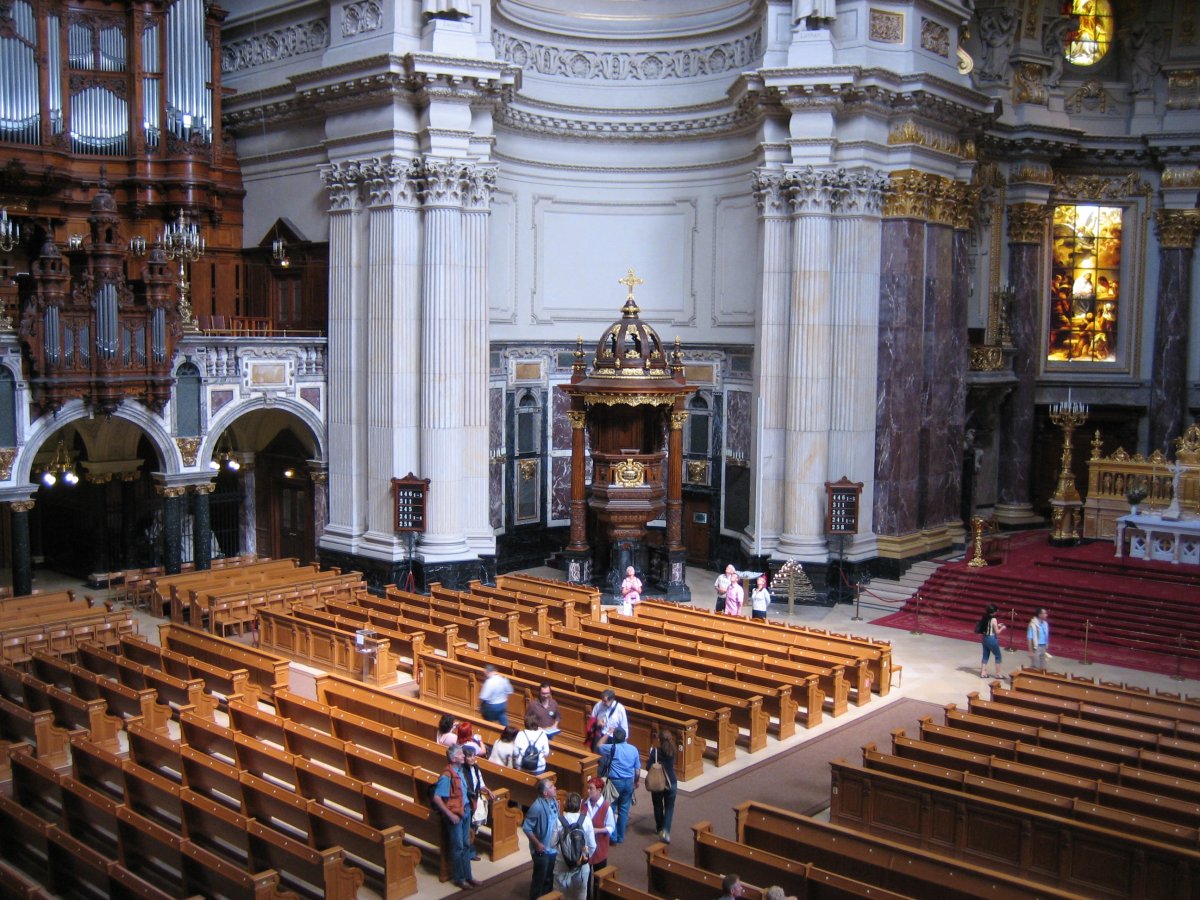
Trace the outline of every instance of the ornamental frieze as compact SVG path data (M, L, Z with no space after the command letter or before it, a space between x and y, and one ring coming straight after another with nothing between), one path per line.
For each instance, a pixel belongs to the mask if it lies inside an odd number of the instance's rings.
M257 34L244 39L225 42L221 48L221 71L227 74L249 69L308 53L324 50L329 45L329 27L325 18L318 18Z
M756 66L762 58L762 33L758 31L740 38L708 46L674 50L661 50L642 52L627 52L565 48L524 39L493 28L493 42L499 59L524 69L546 75L588 80L623 81L652 81L691 78L704 75L738 71Z
M1167 167L1163 171L1160 177L1161 186L1165 189L1178 188L1200 188L1200 167L1187 168Z
M1123 175L1057 175L1054 179L1054 195L1059 198L1102 200L1121 200L1136 196L1147 196L1152 193L1151 186L1133 171Z

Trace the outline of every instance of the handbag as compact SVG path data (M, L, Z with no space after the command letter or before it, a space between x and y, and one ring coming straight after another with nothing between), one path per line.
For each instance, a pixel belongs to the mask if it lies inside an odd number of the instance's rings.
M476 799L474 810L472 816L472 826L477 827L486 824L489 812L489 802L486 794L480 794Z
M645 780L645 784L648 790L653 793L662 792L668 790L668 780L664 768L657 760L649 766Z
M612 783L611 779L606 778L602 794L603 799L611 805L615 805L619 793L617 787Z

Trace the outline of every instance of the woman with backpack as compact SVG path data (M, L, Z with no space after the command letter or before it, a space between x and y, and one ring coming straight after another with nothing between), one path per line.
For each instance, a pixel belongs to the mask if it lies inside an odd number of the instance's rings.
M530 712L525 718L525 728L514 737L512 758L514 767L534 775L539 775L545 772L547 759L550 752L549 740L544 730L539 727L537 717Z
M1005 627L997 618L998 607L994 604L989 604L976 627L976 633L981 634L982 654L980 677L987 678L987 667L989 656L994 656L995 678L1001 678L1000 666L1002 659L999 637Z
M564 811L560 814L552 835L552 844L557 850L554 866L554 886L566 900L586 900L591 871L589 861L596 850L596 841L593 824L590 819L582 810L582 799L579 794L571 792L566 799Z

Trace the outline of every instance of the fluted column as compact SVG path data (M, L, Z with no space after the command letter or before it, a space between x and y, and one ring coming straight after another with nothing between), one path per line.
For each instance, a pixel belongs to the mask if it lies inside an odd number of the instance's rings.
M847 172L842 181L833 227L832 250L832 344L831 371L838 374L831 384L831 410L827 480L835 481L844 475L864 483L860 508L859 533L846 548L849 555L869 551L872 529L871 505L874 494L874 463L877 360L874 350L878 343L878 305L863 299L878 297L882 198L888 179L878 172Z
M215 483L209 483L192 485L193 495L193 507L192 556L196 571L211 569L212 551L212 538L210 508L210 495L215 489Z
M788 372L783 362L787 359L791 277L792 224L786 186L783 173L760 170L754 175L754 192L760 215L759 230L760 238L759 261L762 271L762 294L756 332L756 351L754 355L756 393L760 402L752 412L753 458L757 467L757 488L752 495L751 527L754 531L754 553L769 553L777 546L783 529L783 506L785 449L785 427Z
M464 506L464 533L474 554L495 554L495 537L490 523L489 432L488 409L489 342L488 335L488 228L491 198L494 191L496 174L494 166L476 165L467 170L463 230L465 348L464 353L465 384L463 492Z
M1160 251L1159 273L1153 350L1154 370L1150 383L1149 424L1149 449L1168 452L1187 427L1187 386L1188 341L1192 287L1191 275L1196 238L1200 230L1200 211L1193 209L1161 209L1155 212Z
M789 197L794 211L792 264L793 270L786 364L788 379L785 403L785 469L783 531L777 550L778 554L808 560L826 560L827 550L823 527L823 484L827 470L831 380L831 208L838 175L833 171L807 167L789 174Z
M421 359L420 308L421 228L418 195L420 180L419 164L392 156L364 163L367 233L366 334L367 355L363 372L359 374L366 399L365 439L368 462L365 474L369 512L363 548L373 556L390 560L401 559L407 544L395 533L391 479L420 469L419 411L420 407ZM331 457L331 475L336 464Z
M464 274L461 254L463 238L463 165L455 162L427 161L424 168L424 281L422 293L421 474L430 479L426 532L421 537L420 552L427 563L464 559L470 550L465 537L462 511L465 408L465 317Z
M328 523L328 468L322 461L310 459L307 463L310 479L313 485L313 531L315 542L319 544L320 539Z
M322 543L350 553L367 527L367 451L361 423L366 421L366 321L364 306L362 216L361 187L365 176L357 160L323 168L322 175L329 198L329 298L327 372L328 384L327 439L329 451L331 490L330 524Z
M10 531L12 570L12 587L14 596L25 596L32 594L32 560L30 539L29 514L34 507L35 501L31 499L10 501Z
M1002 408L999 449L997 518L1004 522L1030 521L1034 518L1029 489L1032 459L1035 389L1039 360L1038 328L1041 302L1045 289L1041 261L1051 207L1038 203L1016 203L1008 206L1009 281L1014 291L1010 327L1014 349L1013 366L1016 381Z

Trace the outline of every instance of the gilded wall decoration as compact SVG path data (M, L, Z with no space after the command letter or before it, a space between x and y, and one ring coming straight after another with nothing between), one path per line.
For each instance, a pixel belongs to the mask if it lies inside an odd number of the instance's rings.
M1054 183L1054 175L1053 168L1046 162L1025 161L1014 167L1009 182L1015 184L1022 183L1029 184L1050 185Z
M903 13L897 13L871 8L869 15L869 40L885 43L904 43L904 17Z
M1098 115L1107 115L1116 111L1116 103L1114 99L1107 91L1099 79L1093 79L1084 83L1081 87L1066 98L1065 105L1068 112L1077 115L1089 114Z
M0 481L7 481L11 479L13 463L18 452L19 448L0 448Z
M1048 92L1043 82L1045 70L1040 63L1021 62L1014 67L1013 78L1013 102L1018 103L1026 103L1034 105L1046 105L1048 98Z
M950 32L948 27L934 20L922 17L921 22L921 45L923 49L945 58L949 58L950 38Z
M1054 195L1058 198L1088 199L1097 200L1120 200L1136 196L1149 196L1152 192L1152 187L1136 173L1130 172L1120 175L1057 175L1054 179Z
M1200 188L1200 168L1186 168L1166 167L1160 177L1161 186L1165 189L1176 188Z
M706 460L687 460L687 479L690 484L707 485L709 481L709 462Z
M1192 209L1160 209L1155 212L1155 218L1160 246L1165 249L1193 249L1197 235L1200 231L1200 210Z
M191 467L196 465L198 452L201 442L201 438L195 437L176 437L175 439L185 466Z
M964 141L953 135L917 123L911 119L907 119L891 127L888 137L888 145L916 145L964 159L975 158L975 146L973 141Z
M1050 215L1050 207L1041 204L1029 203L1017 203L1008 206L1008 235L1010 242L1018 244L1041 244L1045 237L1046 228Z
M946 177L911 169L891 173L889 187L884 197L883 214L884 218L913 218L935 223L954 226L959 220L959 210L955 208L965 201L967 186Z

